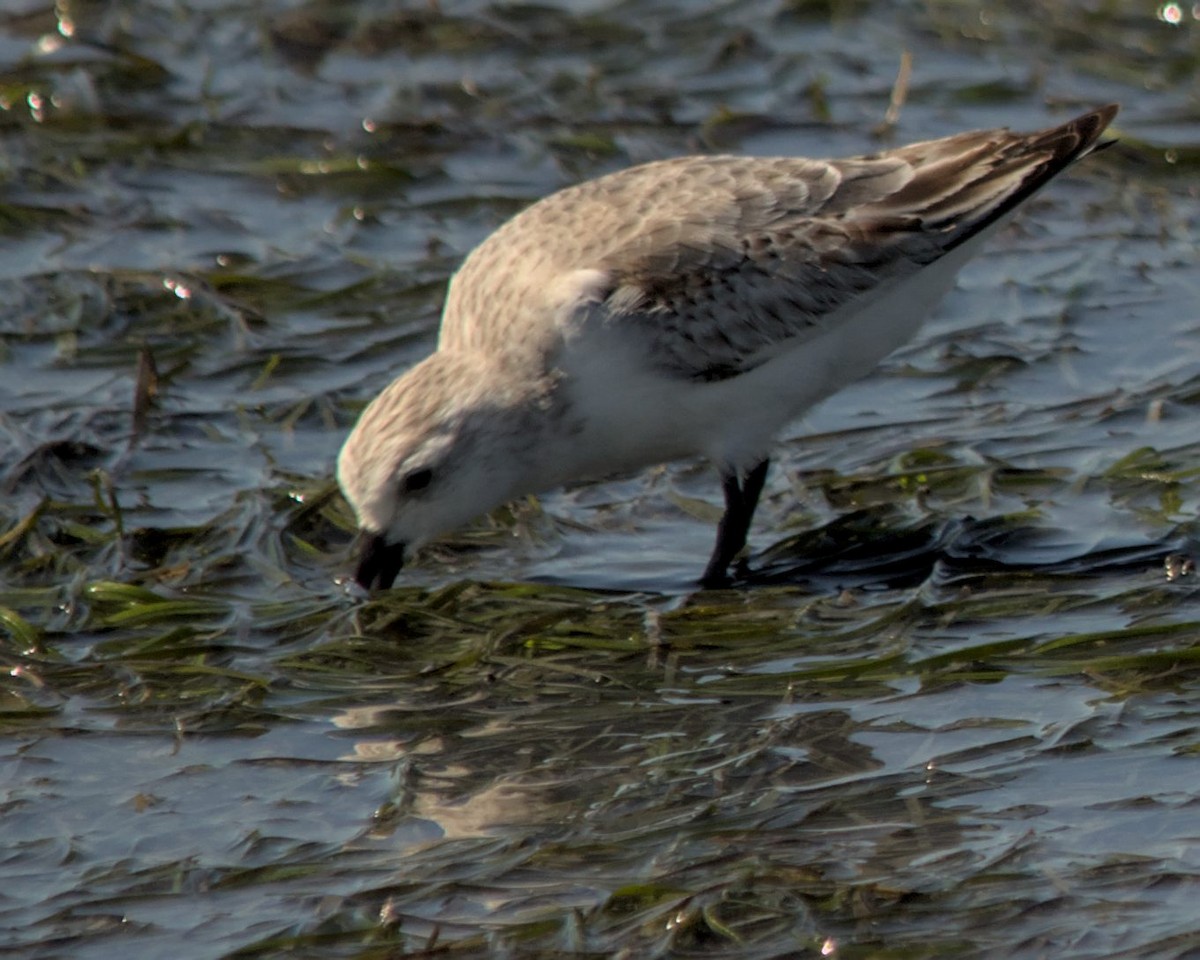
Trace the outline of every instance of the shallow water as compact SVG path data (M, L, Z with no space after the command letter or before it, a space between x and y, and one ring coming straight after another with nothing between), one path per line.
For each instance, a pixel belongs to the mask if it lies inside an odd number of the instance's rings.
M1196 579L1182 572L1195 547L1200 274L1197 270L1200 21L1188 5L817 3L376 3L20 2L0 13L0 643L8 669L0 688L0 953L34 957L512 956L1185 957L1200 955ZM691 150L834 155L999 123L1032 129L1112 99L1122 102L1117 145L1057 182L970 267L916 342L798 423L781 447L754 533L753 576L737 590L696 593L690 585L710 547L718 488L704 464L680 464L515 505L425 553L397 590L360 602L341 589L352 522L330 479L335 452L363 402L432 346L445 281L465 253L508 215L557 187L631 163ZM893 128L882 125L904 50L913 54L912 80Z

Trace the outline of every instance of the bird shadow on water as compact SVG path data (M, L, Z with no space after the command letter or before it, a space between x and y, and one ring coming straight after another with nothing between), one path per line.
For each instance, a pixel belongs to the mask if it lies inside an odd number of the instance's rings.
M1190 549L1188 538L1177 532L1153 541L1090 547L1082 543L1065 542L1051 531L998 517L978 520L970 516L946 521L922 520L908 526L898 519L899 509L885 506L846 514L825 526L784 539L760 553L737 582L745 586L793 584L819 593L849 589L913 589L933 576L944 581L977 574L1027 576L1084 576L1142 572Z
M1132 576L1156 570L1172 579L1188 575L1198 545L1190 524L1182 524L1150 538L1113 532L1093 539L1004 516L915 517L898 504L879 504L842 514L820 526L785 537L739 560L725 583L705 586L689 571L695 557L665 561L656 571L641 557L624 570L619 549L606 550L602 573L576 566L559 556L555 573L537 571L522 579L549 587L566 587L600 594L633 592L668 597L690 597L717 589L751 593L764 588L790 587L815 597L858 590L872 593L913 590L927 582L950 583L981 576L1024 579Z

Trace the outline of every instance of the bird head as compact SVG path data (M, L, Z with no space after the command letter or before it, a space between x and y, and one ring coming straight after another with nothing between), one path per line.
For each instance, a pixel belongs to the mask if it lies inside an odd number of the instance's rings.
M404 563L418 547L471 521L523 491L528 449L534 436L527 396L504 389L504 381L472 355L439 351L394 381L367 406L340 452L337 467L338 481L357 518L362 535L362 552L354 579L365 588L391 586Z

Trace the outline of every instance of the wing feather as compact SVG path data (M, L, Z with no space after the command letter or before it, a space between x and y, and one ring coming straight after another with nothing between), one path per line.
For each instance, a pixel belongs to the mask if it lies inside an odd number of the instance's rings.
M632 168L555 193L504 225L471 255L451 285L441 336L441 348L498 349L512 354L511 323L520 316L523 329L539 329L552 338L582 324L621 325L640 338L649 362L678 376L701 380L723 379L749 371L781 348L821 334L838 312L868 302L891 282L912 274L993 223L1094 145L1116 110L1109 106L1047 131L1028 135L995 130L966 133L861 157L829 161L798 158L684 157ZM529 311L553 312L559 322L528 324ZM527 344L529 349L552 354L553 342Z

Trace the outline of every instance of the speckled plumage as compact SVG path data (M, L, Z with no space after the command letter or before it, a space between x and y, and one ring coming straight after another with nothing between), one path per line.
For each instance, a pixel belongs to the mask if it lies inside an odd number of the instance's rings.
M400 554L512 497L573 480L700 453L715 460L729 488L766 458L773 434L802 411L867 370L910 337L990 226L1091 148L1117 111L1113 105L1044 132L1023 135L1000 129L967 133L862 157L837 160L692 156L646 164L564 189L535 204L499 228L468 257L450 284L436 353L392 384L367 408L339 457L339 479L366 532L380 544L401 543ZM433 471L429 485L404 493L404 478L420 468ZM359 580L390 582L391 576L360 567Z

